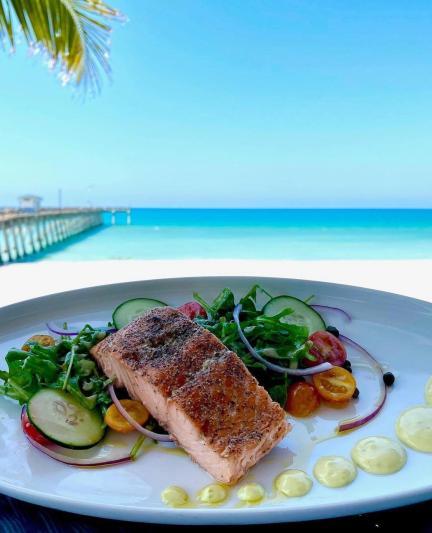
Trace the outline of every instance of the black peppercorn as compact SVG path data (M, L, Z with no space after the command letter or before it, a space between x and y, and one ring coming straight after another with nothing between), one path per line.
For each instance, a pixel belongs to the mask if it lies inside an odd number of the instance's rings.
M348 359L343 363L342 367L349 371L351 374L352 372L352 367L351 363Z
M330 333L336 337L339 337L339 331L336 327L332 326L327 326L326 331Z
M358 388L356 388L352 396L353 399L357 399L359 396L360 392Z
M383 376L383 379L386 386L391 386L393 385L395 381L395 377L393 373L389 372L385 372Z

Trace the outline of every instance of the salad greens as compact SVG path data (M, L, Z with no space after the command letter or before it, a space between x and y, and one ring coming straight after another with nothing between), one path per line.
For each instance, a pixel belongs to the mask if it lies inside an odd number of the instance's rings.
M16 400L21 404L27 403L32 396L42 388L50 388L69 392L83 407L91 410L97 408L103 414L112 402L106 387L112 382L101 374L90 354L90 349L106 336L106 332L87 324L73 339L63 336L53 346L43 346L30 340L25 344L30 350L12 349L5 355L9 371L0 371L0 378L4 383L0 387L0 393ZM313 320L323 323L320 317L303 302L291 297L274 297L258 285L254 285L239 301L242 307L240 318L242 330L259 355L280 365L293 369L304 366L305 358L314 361L315 357L309 353L312 344L309 339L310 329L303 320L298 320L298 306L306 307ZM267 390L273 399L285 406L288 386L294 378L268 369L265 365L252 356L239 336L238 328L233 318L233 314L236 303L233 292L228 288L224 288L211 303L207 302L198 294L194 292L194 298L207 313L207 317L196 316L194 320L219 338L221 342L240 357L250 371ZM266 300L266 306L259 305L258 300ZM272 313L263 311L271 305ZM122 303L126 306L137 299Z
M73 340L62 337L59 342L51 346L42 346L36 342L28 341L26 345L30 351L19 349L11 349L6 356L8 371L0 371L0 378L4 383L0 388L0 394L5 395L23 404L27 403L32 396L42 388L60 389L68 392L84 407L91 410L97 408L104 414L105 410L112 402L106 388L112 382L99 372L89 352L91 348L106 336L106 332L98 330L87 324Z
M271 295L258 285L254 285L246 295L238 301L242 304L242 311L240 317L242 328L249 341L261 355L267 359L274 359L279 365L294 368L300 366L304 358L312 360L316 359L308 352L312 344L309 340L309 329L305 326L285 322L280 319L293 313L293 309L287 308L273 316L266 316L257 302L257 296L261 294L271 299ZM206 302L199 294L194 293L194 298L207 312L207 318L196 317L195 321L218 337L227 347L238 355L262 386L266 388L273 400L284 406L286 401L287 389L293 378L284 374L278 374L267 369L265 365L253 358L239 337L238 330L233 318L235 303L234 295L230 289L224 288L211 303Z

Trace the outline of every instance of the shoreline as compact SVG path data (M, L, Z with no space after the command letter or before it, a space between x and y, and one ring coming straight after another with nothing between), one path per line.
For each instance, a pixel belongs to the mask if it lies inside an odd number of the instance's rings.
M409 260L242 260L219 259L215 260L183 260L108 260L86 261L43 261L31 263L13 263L0 266L0 306L6 305L36 297L91 286L139 280L175 277L210 276L253 276L294 278L330 282L363 287L391 292L432 302L432 284L430 280L432 269L432 259Z

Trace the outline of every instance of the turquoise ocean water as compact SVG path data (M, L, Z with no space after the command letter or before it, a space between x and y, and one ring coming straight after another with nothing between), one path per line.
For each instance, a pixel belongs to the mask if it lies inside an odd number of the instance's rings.
M342 210L276 209L272 210L246 209L132 209L132 225L126 225L126 215L116 214L116 225L112 226L110 214L106 214L104 226L97 228L54 246L44 252L31 256L26 260L92 260L115 259L220 259L224 258L253 259L418 259L432 258L432 210L406 210L382 209Z

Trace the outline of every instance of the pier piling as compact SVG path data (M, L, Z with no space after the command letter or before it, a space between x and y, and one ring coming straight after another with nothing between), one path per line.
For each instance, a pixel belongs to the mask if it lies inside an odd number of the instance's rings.
M0 213L0 265L16 260L39 251L58 242L63 241L75 235L86 231L92 228L103 224L102 215L103 209L72 209L50 210L46 209L33 214L20 212L10 212ZM127 219L130 224L130 212ZM113 214L115 224L115 210Z
M117 213L122 213L126 214L126 224L130 226L132 222L131 217L131 208L122 208L116 207L118 208L112 208L106 209L104 210L110 212L111 216L111 225L116 225L117 223L117 219L116 217Z

